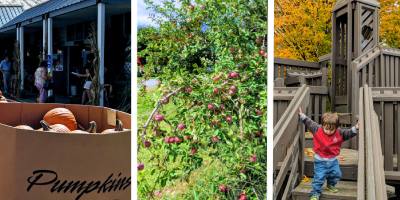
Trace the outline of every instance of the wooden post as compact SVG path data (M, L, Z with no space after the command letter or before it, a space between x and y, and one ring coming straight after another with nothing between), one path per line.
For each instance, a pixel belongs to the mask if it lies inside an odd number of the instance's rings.
M97 27L97 34L98 38L97 39L99 54L99 87L100 91L99 96L99 104L100 106L104 106L104 62L105 52L104 54L105 48L105 4L100 2L100 3L96 4L98 5Z
M20 90L23 91L24 89L24 55L25 57L24 50L24 27L22 26L20 26L19 37L20 35L20 79L21 81L20 86Z

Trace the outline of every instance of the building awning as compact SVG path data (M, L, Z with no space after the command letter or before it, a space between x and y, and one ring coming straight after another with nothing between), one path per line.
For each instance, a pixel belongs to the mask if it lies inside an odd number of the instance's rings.
M102 2L109 5L107 10L111 11L111 13L130 12L131 2L130 0L48 0L50 1L42 0L35 0L38 1L45 1L44 3L40 4L29 9L24 11L16 17L2 26L0 26L0 32L7 32L16 29L16 25L19 24L22 26L25 26L31 24L36 23L42 20L44 15L48 15L50 17L54 17L62 15L76 11L86 8L95 6L98 2Z
M1 6L0 4L0 27L7 23L23 12L23 7L21 6L12 6L14 5L8 6Z

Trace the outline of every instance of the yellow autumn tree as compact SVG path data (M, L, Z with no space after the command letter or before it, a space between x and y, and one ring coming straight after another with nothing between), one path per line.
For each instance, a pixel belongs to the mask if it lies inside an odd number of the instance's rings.
M331 51L331 13L335 0L275 0L275 57L288 58L311 61L318 61L318 57L326 54Z
M380 12L380 40L384 43L391 47L396 48L400 48L400 0L380 0L381 9Z

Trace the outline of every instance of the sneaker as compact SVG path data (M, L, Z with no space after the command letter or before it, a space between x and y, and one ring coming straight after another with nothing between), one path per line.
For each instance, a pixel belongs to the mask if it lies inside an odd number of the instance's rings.
M333 193L337 193L339 190L334 186L332 186L328 185L327 188L328 191Z
M310 198L310 200L319 200L319 195L314 194L314 196L313 194Z

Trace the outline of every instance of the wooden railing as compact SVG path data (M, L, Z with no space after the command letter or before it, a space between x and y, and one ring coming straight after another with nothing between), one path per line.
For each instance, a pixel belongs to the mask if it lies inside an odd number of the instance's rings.
M397 162L397 166L394 166L394 155L398 154L397 155L397 160L400 161L400 96L400 87L394 88L389 88L372 88L372 96L374 103L374 109L378 116L380 124L381 138L381 146L385 148L381 150L383 150L384 156L384 167L386 171L400 171L400 162Z
M310 95L307 107L304 111L310 118L318 123L320 122L322 115L326 110L328 99L328 87L324 86L310 86ZM273 113L274 125L279 121L283 114L285 112L299 87L274 87L274 108Z
M280 58L274 58L274 80L278 78L281 78L286 79L288 71L289 72L309 73L318 72L321 68L318 62L310 62L297 60Z
M387 199L385 176L383 165L383 160L380 139L380 130L378 117L374 110L371 90L366 84L364 87L359 89L359 123L360 121L358 137L359 142L358 161L357 193L357 200L364 200Z
M350 80L352 86L348 96L348 104L353 114L357 113L358 106L353 106L358 100L358 91L360 87L366 84L370 87L400 87L400 50L385 48L377 46L363 54L352 62L352 80Z
M303 152L304 146L304 125L299 122L298 110L301 106L304 110L309 103L310 89L304 85L297 89L291 101L274 127L273 144L274 157L273 161L274 177L274 199L287 199L290 195L291 191L300 180L304 173L304 156ZM286 183L285 187L282 187L284 182Z

